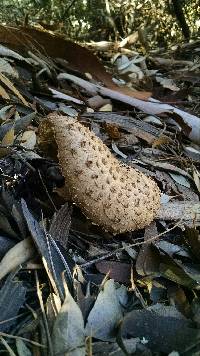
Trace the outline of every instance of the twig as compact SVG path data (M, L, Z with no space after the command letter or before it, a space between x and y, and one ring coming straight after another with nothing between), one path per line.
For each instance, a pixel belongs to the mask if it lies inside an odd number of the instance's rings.
M144 241L140 241L129 245L128 247L132 247L149 243L154 241L165 234L173 230L177 227L178 227L180 223L183 219L183 217L171 228L167 229L163 232L149 239ZM81 268L85 268L90 266L93 264L106 259L107 258L111 257L115 255L117 255L115 254L122 251L126 248L124 247L122 247L115 250L116 251L107 254L101 257L97 258L93 260L80 265Z
M59 211L58 210L55 205L49 193L46 185L42 177L40 170L38 168L38 171L39 177L43 186L43 188L44 188L48 198L50 202L55 210L55 211Z
M32 344L39 347L46 348L46 346L32 340L30 340L26 338L22 337L9 334L2 332L0 332L0 336L5 337L12 338L18 340L16 339L21 339L21 340Z

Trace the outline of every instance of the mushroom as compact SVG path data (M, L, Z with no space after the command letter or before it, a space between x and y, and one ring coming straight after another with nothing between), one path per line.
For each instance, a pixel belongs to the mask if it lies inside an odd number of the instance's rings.
M70 195L71 199L83 212L92 222L100 226L105 230L116 234L143 228L151 223L159 210L160 204L160 191L156 183L150 178L136 169L122 163L113 155L105 144L93 133L75 119L69 117L53 114L48 117L54 132L55 138L58 148L58 157L59 161L65 181L65 186L66 198Z

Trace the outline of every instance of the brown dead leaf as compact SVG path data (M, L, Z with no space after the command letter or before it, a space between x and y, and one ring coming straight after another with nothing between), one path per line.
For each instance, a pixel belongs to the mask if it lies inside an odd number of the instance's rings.
M100 273L105 274L109 273L109 277L115 280L116 281L123 283L130 283L131 273L131 265L126 263L123 263L115 261L103 261L101 262L97 262L95 265L97 269Z
M161 135L161 136L155 139L152 145L153 148L155 148L160 146L164 144L168 144L172 142L171 138L163 135Z
M121 134L121 136L119 140L118 139L116 143L118 147L125 148L132 147L134 145L138 144L139 140L137 138L135 134Z
M46 155L53 158L53 159L57 159L57 146L55 142L53 131L49 124L48 120L43 120L40 124L38 128L37 142L39 147L45 154Z
M30 50L34 47L46 56L47 55L54 58L61 58L66 60L69 64L69 68L85 73L90 73L94 79L104 83L108 88L132 97L144 100L147 100L151 94L150 92L144 92L134 91L126 87L120 88L113 82L111 74L108 73L98 59L87 49L71 41L63 39L63 38L50 33L33 28L23 27L18 27L18 28L6 26L0 26L0 43L6 43L9 47L17 49L16 47L21 49L25 48Z
M7 132L3 138L1 142L1 145L4 146L11 146L13 144L15 137L14 133L14 129L12 127L11 129L7 131ZM8 147L0 147L0 158L1 158L8 154L10 151Z
M6 146L7 145L12 145L14 141L15 136L14 133L14 129L12 128L8 131L7 132L3 138L1 144Z
M104 122L103 125L103 127L108 135L109 135L109 138L115 140L120 138L121 136L121 134L118 127L114 124L112 124Z
M168 290L168 294L170 299L179 311L188 318L188 317L192 316L189 314L191 313L190 309L190 305L184 291L181 287L177 286L171 286Z
M186 227L186 231L185 232L188 245L189 244L194 255L199 261L200 259L200 235L197 229L193 228Z
M139 252L136 262L136 270L138 274L142 276L151 275L159 275L159 266L160 260L158 250L151 244L148 243L143 245ZM144 240L147 241L158 234L158 233L155 222L153 222L145 229L145 233Z

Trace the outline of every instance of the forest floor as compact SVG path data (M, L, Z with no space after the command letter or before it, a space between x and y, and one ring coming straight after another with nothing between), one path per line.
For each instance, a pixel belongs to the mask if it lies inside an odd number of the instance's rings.
M200 201L200 40L175 46L168 50L150 51L144 55L126 43L95 43L82 46L46 32L33 29L2 27L0 29L0 268L0 354L25 356L34 355L81 355L146 355L196 356L200 354ZM153 179L161 190L161 206L153 222L143 229L116 234L104 230L85 216L73 201L64 199L61 188L67 183L62 176L62 166L57 157L57 146L46 119L52 113L76 119L96 134L119 161L137 169Z

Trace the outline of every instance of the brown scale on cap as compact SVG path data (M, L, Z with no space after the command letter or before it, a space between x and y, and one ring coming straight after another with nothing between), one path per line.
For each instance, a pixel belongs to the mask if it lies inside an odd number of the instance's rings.
M106 230L116 234L143 228L151 223L160 207L160 190L155 182L139 171L119 162L111 153L105 144L88 129L75 120L66 116L51 115L49 119L54 131L55 138L58 148L58 156L62 171L66 184L66 191L70 193L71 199L76 205L80 207L84 214L96 224Z

